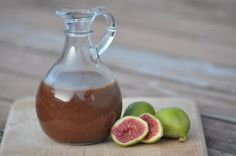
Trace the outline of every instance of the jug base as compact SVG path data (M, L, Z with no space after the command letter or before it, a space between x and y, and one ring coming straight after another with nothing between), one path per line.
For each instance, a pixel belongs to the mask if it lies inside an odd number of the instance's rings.
M78 142L80 141L76 142L62 142L57 140L51 139L54 141L58 143L67 145L78 146L83 146L96 144L104 142L110 139L104 138L96 141L90 142Z

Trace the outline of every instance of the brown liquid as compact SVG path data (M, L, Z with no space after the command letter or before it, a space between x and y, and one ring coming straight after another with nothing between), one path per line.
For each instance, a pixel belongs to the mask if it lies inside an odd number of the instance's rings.
M76 73L80 82L81 80L81 89L74 89L71 85L70 87L66 87L62 85L61 88L51 86L59 86L59 79L55 84L49 85L42 81L38 90L36 101L36 109L39 121L42 128L47 135L53 139L60 142L74 143L78 143L85 144L94 143L102 141L108 137L112 126L115 121L119 118L121 114L122 104L122 100L120 92L118 85L116 81L102 86L100 85L105 82L103 76L90 72L86 73ZM71 74L65 73L63 80L73 84L74 79ZM88 87L95 86L100 86L102 87L90 88Z

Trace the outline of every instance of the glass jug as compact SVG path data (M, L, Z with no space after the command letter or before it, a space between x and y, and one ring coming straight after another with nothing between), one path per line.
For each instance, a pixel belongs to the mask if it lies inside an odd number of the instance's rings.
M64 18L66 37L62 55L59 58L51 68L41 82L36 97L36 112L42 129L49 137L58 142L82 144L91 144L100 142L104 140L109 136L111 127L116 120L120 117L122 108L122 99L120 90L116 80L108 69L100 61L99 56L108 48L114 37L116 30L116 25L114 17L109 13L107 9L100 7L89 9L90 10L80 9L62 9L57 11L56 14ZM101 15L104 16L109 26L107 27L104 35L101 41L96 46L93 42L92 36L93 38L92 24L96 17Z

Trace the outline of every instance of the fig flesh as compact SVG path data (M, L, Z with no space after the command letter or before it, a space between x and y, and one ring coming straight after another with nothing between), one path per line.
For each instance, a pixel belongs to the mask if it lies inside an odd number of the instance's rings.
M140 115L140 118L147 122L149 131L145 138L141 141L144 143L154 143L158 141L163 135L163 128L161 122L154 116L148 113L143 113L145 114Z

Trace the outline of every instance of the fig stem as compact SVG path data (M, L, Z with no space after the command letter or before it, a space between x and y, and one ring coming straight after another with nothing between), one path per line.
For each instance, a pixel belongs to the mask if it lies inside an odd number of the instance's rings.
M184 137L180 137L179 140L181 142L185 142L187 138L187 136L182 136Z

